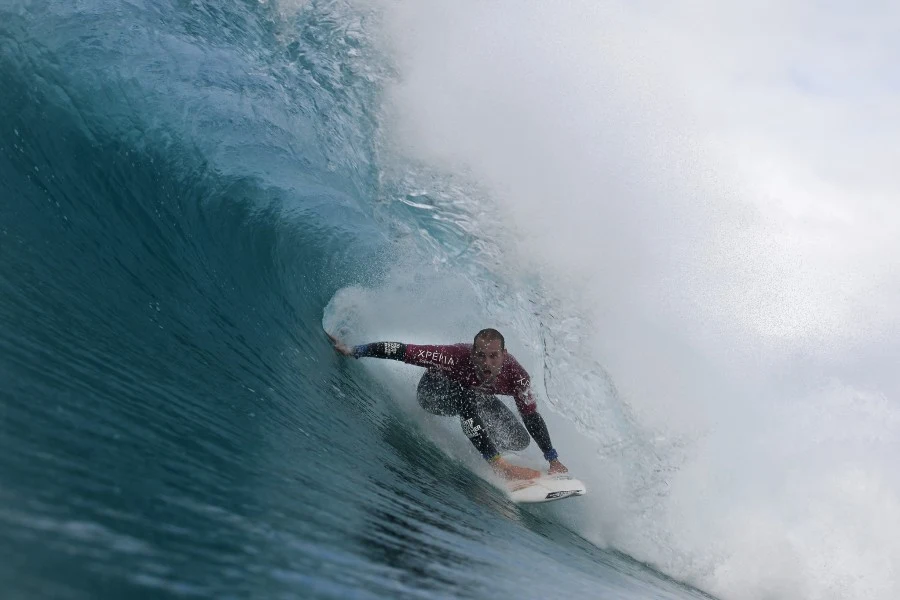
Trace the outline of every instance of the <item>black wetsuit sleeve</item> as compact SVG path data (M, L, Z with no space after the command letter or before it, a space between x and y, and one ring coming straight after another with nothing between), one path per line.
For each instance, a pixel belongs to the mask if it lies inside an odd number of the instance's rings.
M383 358L403 361L406 353L406 344L394 342L377 342L353 347L353 355L357 358L364 357Z
M542 451L547 460L552 460L556 458L556 452L553 448L545 421L538 412L533 412L522 416L523 421L527 430Z

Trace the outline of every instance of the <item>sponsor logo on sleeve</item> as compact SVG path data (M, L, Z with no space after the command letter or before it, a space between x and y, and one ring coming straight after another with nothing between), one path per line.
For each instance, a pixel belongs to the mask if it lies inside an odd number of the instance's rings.
M523 406L532 407L536 406L536 401L533 395L528 376L527 375L515 381L519 393L517 397L521 398Z

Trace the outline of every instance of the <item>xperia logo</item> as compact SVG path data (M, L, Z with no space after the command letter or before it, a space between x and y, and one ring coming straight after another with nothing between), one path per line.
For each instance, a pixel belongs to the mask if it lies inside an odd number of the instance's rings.
M444 355L441 353L434 351L419 350L416 358L439 364L451 365L449 366L455 365L455 361L453 357Z

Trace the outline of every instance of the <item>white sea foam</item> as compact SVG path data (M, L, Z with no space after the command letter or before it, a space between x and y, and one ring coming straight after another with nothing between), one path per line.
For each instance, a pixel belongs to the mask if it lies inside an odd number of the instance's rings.
M386 89L384 133L392 153L473 184L486 211L469 234L498 244L506 285L484 293L507 304L485 309L498 315L510 310L532 369L547 369L552 429L578 428L571 460L603 486L585 532L726 598L896 598L900 592L900 480L894 461L900 447L897 365L900 286L896 161L900 123L896 84L885 71L899 50L889 31L900 21L892 6L867 4L850 13L792 2L768 6L699 2L686 5L458 1L377 4L385 47L398 75Z

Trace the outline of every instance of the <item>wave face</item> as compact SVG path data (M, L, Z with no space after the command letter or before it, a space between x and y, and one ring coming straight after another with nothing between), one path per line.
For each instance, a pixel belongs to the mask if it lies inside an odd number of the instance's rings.
M420 226L413 198L379 209L387 184L377 165L378 62L368 57L363 28L366 15L341 4L313 2L290 9L262 3L126 3L97 1L68 6L45 2L15 2L0 13L0 179L3 199L0 208L0 372L3 414L0 441L0 515L3 588L8 597L118 598L151 592L161 597L530 597L618 590L638 597L648 585L664 597L695 597L694 592L625 557L601 551L554 519L555 511L518 511L493 487L436 446L383 383L335 356L322 332L323 312L339 289L383 281L397 259L397 241ZM464 246L466 211L461 209L447 222L436 221L421 251Z

